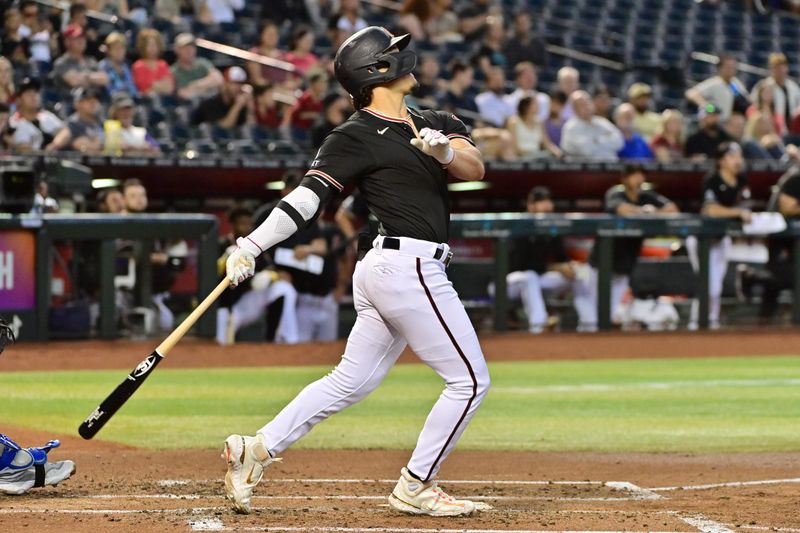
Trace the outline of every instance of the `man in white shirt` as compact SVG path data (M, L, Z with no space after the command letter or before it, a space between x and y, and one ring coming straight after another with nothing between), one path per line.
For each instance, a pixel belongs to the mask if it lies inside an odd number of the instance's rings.
M65 125L58 117L49 111L41 110L40 93L41 83L35 78L25 78L19 87L17 94L17 111L9 118L8 125L9 141L12 151L24 152L41 150L46 148L60 130L64 129Z
M516 108L511 106L505 97L505 75L503 70L499 65L491 68L486 84L487 90L477 95L475 99L479 112L483 118L493 126L503 127L507 119L516 113Z
M545 93L537 91L538 77L535 65L531 62L525 61L514 66L515 80L517 88L511 93L505 96L505 99L512 109L516 111L520 100L526 96L531 96L536 98L538 105L538 118L542 123L549 117L550 105L550 97Z
M568 99L567 104L563 108L561 114L562 119L566 121L573 117L574 113L570 97L573 93L579 89L580 83L580 75L578 70L570 66L566 66L559 69L557 73L557 89L566 95Z
M685 97L701 109L711 102L720 112L720 119L724 124L733 112L744 113L749 105L749 95L743 83L736 76L738 68L738 62L735 57L722 54L719 58L717 69L717 75L707 79L686 91Z
M800 85L789 77L789 65L787 57L781 52L771 53L768 60L770 76L759 81L753 88L751 92L751 100L756 103L759 90L765 85L772 86L773 90L774 111L784 118L786 127L790 127L794 115L800 105Z
M231 23L235 21L235 16L234 11L238 11L243 9L245 5L245 0L205 0L205 5L208 10L210 21L217 24L222 23Z
M617 154L624 146L625 140L620 130L605 118L596 116L591 98L584 90L574 91L569 100L576 115L567 121L562 131L561 147L567 157L574 159L613 161L619 160Z

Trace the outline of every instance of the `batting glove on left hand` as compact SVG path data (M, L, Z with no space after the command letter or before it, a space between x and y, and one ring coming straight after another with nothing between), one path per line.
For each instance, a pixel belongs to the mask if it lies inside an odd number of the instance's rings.
M251 277L255 274L255 257L262 252L255 244L244 238L240 237L237 241L238 248L229 255L226 262L226 274L232 287L236 286L240 283Z
M454 160L455 156L454 150L450 144L450 139L440 131L428 128L424 128L419 131L420 138L411 139L410 143L424 153L433 157L441 164L445 166L449 165Z

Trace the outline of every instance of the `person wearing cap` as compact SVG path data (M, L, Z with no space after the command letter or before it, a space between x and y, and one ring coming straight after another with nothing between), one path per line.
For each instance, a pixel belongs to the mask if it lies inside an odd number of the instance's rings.
M633 106L635 113L633 124L633 129L643 137L649 143L662 131L663 123L662 116L650 109L652 98L652 88L647 84L638 82L631 85L627 94L629 103Z
M560 294L571 290L576 277L576 264L569 260L562 238L557 235L537 235L513 239L509 263L509 273L506 278L508 298L521 301L528 320L528 331L534 334L543 333L550 322L545 304L544 295ZM526 204L526 212L532 214L550 214L554 212L554 205L550 189L538 185L529 191Z
M160 57L164 49L163 38L157 30L147 28L140 31L135 42L140 58L132 64L132 75L140 94L149 95L153 94L160 95L172 94L175 89L175 82L168 64Z
M724 142L729 142L733 139L720 125L720 111L714 104L708 103L700 108L698 112L698 121L699 129L688 137L684 148L686 157L698 160L713 159L716 154L717 147Z
M291 127L295 136L305 137L323 110L323 100L329 88L327 74L322 72L316 72L310 76L308 87L297 100L293 106L286 113L283 118L282 128L287 129Z
M109 81L106 73L100 69L95 59L86 55L86 49L87 43L83 28L76 24L70 24L62 31L66 52L55 61L50 77L57 88L64 89L99 87L106 87Z
M608 120L595 114L593 103L588 93L582 90L578 90L573 92L569 98L574 113L573 117L567 120L562 132L561 148L567 158L600 161L615 161L619 159L617 153L624 147L625 140L620 130Z
M7 128L9 147L16 152L36 151L46 149L61 130L65 129L65 123L51 112L41 109L40 89L42 84L35 78L25 78L19 86L16 99L17 108L15 113L9 117Z
M623 168L620 178L620 183L607 190L604 199L604 209L606 213L621 217L642 217L675 213L679 211L677 207L672 201L656 192L646 181L646 172L639 163L628 163ZM611 304L611 317L614 322L623 324L627 321L620 311L623 299L628 290L630 277L637 263L643 241L642 237L614 238L612 257ZM597 330L598 289L597 250L595 246L589 260L590 270L584 275L580 276L575 288L575 306L579 316L579 331L587 332Z
M221 128L228 129L245 125L252 122L253 87L246 83L247 75L243 68L238 66L232 66L225 71L222 89L219 93L203 100L193 111L191 119L192 124L213 123Z
M81 88L75 90L74 99L76 112L67 120L67 127L59 131L52 143L45 149L49 151L56 150L71 150L83 152L89 154L101 154L104 148L105 136L103 126L98 116L99 110L99 90L90 88Z
M148 134L147 130L143 127L134 126L133 121L135 104L133 99L125 93L114 94L109 111L108 120L119 122L117 149L124 155L158 155L160 151L158 144L152 136ZM110 133L106 136L106 148L108 148Z
M737 59L731 55L721 54L717 66L717 74L688 89L685 93L685 97L700 108L704 108L708 103L713 104L719 111L721 121L725 122L733 112L745 112L750 103L748 93L743 83L736 77L738 65Z
M112 95L118 93L126 93L133 97L137 97L139 93L133 78L131 70L126 61L127 40L124 34L115 31L110 33L106 38L102 48L106 57L100 62L99 67L107 74L109 81L107 88Z
M176 60L170 67L174 78L177 94L180 98L188 100L197 97L204 97L218 92L224 81L222 74L207 58L197 57L197 50L195 44L195 37L190 33L180 33L175 37L174 46Z
M751 92L751 101L758 102L758 95L764 86L768 86L772 90L774 112L782 117L787 126L791 124L793 117L800 106L800 85L789 77L789 65L787 57L780 51L769 55L768 61L770 76L759 81L753 88Z
M701 215L708 217L729 218L739 219L744 223L749 223L753 217L749 207L751 196L748 180L744 170L745 161L740 146L734 142L724 142L717 147L714 158L716 165L703 179ZM727 236L714 242L710 247L708 272L709 292L709 326L713 329L719 328L722 289L727 268L728 256L733 241ZM697 238L691 236L686 239L686 246L690 261L695 271L699 270ZM699 305L696 299L692 305L689 329L696 329L699 315Z

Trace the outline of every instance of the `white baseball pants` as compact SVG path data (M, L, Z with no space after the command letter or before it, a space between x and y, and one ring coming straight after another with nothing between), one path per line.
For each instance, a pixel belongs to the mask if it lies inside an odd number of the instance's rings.
M319 296L303 293L299 293L297 299L297 304L296 308L299 342L326 341L336 340L338 331L338 305L332 293L325 296Z
M529 321L529 328L534 329L545 327L548 316L544 298L545 293L556 293L568 290L572 285L571 281L559 272L551 271L540 274L532 270L518 271L509 273L506 278L508 298L513 299L520 299Z
M358 262L354 274L354 302L358 317L350 334L341 362L331 373L306 387L270 422L260 430L271 453L277 456L327 417L363 399L381 383L407 344L419 358L440 375L446 385L427 418L407 468L423 481L435 477L442 463L453 449L489 388L490 378L477 336L452 284L447 278L444 263L432 258L437 247L444 247L444 258L449 250L449 246L400 237L400 250L382 249L383 237L378 237L364 259Z
M733 240L727 236L715 242L710 245L709 258L709 325L715 327L719 325L722 292L724 279L727 271L728 259ZM698 241L696 237L690 236L685 241L688 256L694 272L699 272ZM691 306L690 327L697 327L699 312L699 300L694 299Z
M267 287L260 289L253 289L244 294L230 309L219 308L217 312L217 341L221 344L227 344L228 329L232 328L234 334L242 328L253 323L260 318L267 306L282 297L284 301L277 331L275 337L275 343L293 344L299 342L298 322L296 313L297 293L292 284L284 280L277 280L270 283Z
M597 329L598 321L598 269L589 266L584 273L575 280L574 287L574 305L578 315L580 331L593 331ZM629 287L629 275L613 274L611 281L611 306L610 313L613 321L622 321L623 317L619 316L621 303Z

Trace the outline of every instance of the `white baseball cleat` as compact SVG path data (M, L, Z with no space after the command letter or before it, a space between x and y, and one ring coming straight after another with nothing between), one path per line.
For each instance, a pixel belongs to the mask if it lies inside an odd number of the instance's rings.
M464 516L469 515L476 511L493 509L487 503L455 499L438 487L435 481L431 481L424 483L410 475L406 467L401 470L401 476L396 486L388 499L389 506L396 510L410 514L437 516Z
M225 485L226 497L232 502L235 511L242 514L249 514L251 510L250 501L254 489L261 479L265 468L273 462L280 461L281 459L271 457L260 434L254 437L244 436L233 434L226 439L222 457L227 462L228 468L225 479Z

